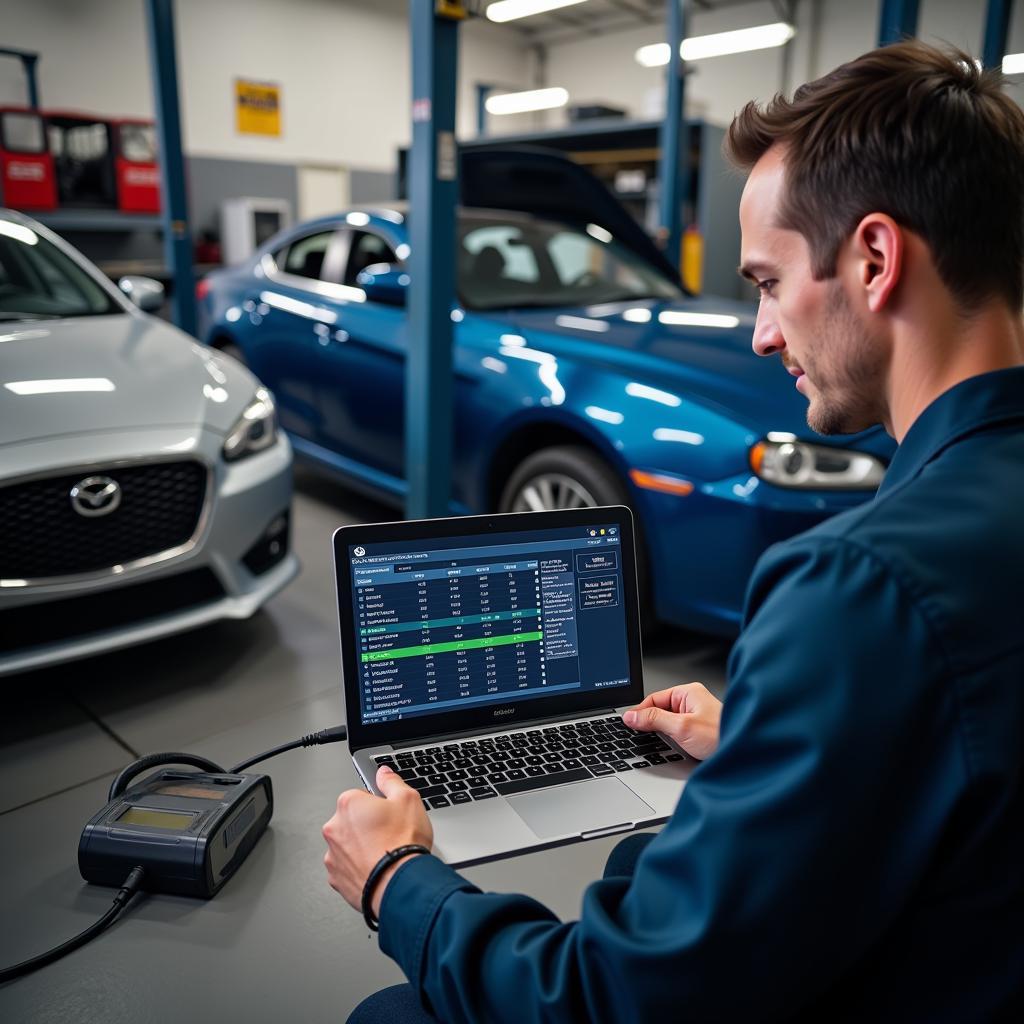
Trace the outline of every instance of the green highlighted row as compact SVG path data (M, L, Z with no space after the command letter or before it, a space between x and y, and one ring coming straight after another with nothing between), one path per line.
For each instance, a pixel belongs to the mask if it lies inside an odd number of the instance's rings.
M364 653L361 657L362 662L383 661L432 654L499 646L529 641L538 641L542 639L543 631L531 632L505 635L497 637L414 646Z
M390 625L364 628L359 631L361 635L366 636L423 629L475 624L510 620L527 617L536 617L540 615L540 609L523 609L503 612L445 618L414 622L406 622Z

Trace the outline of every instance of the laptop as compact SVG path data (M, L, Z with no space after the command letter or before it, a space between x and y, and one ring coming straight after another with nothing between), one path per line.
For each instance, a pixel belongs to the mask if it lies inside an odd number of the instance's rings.
M366 788L374 794L378 766L386 763L418 791L433 824L436 854L455 868L663 823L671 814L695 762L666 737L627 729L620 715L644 699L632 515L626 507L597 508L346 526L334 532L334 545L348 739L355 766Z

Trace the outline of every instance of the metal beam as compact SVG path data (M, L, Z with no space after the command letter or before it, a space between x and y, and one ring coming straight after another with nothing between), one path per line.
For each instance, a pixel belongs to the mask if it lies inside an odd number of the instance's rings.
M477 133L478 137L482 137L486 135L487 131L487 115L486 102L488 97L493 89L493 85L478 83L476 87L477 113Z
M915 37L917 28L919 0L882 0L879 25L878 45L883 46L897 42L906 37Z
M160 154L162 189L162 212L165 258L173 280L172 313L175 324L189 334L196 334L195 286L192 239L188 224L176 65L173 0L146 0L146 17L156 116L156 129Z
M405 416L406 516L411 519L448 515L451 490L453 376L451 308L456 295L455 262L455 219L458 194L455 125L458 22L435 15L434 0L410 0L410 37L412 56L413 126L408 175L410 203L409 225L411 249L408 312L408 354L405 373Z
M1013 0L988 0L982 56L984 68L999 68L1006 53L1006 48L1010 18L1013 6Z
M39 97L37 79L37 65L39 58L38 53L8 48L0 48L0 55L15 57L21 61L26 78L28 105L32 110L37 110L39 106Z
M669 61L666 72L666 97L664 119L659 135L660 150L659 173L659 207L660 234L664 241L666 258L676 267L680 267L683 226L682 221L682 205L685 195L688 170L688 150L687 127L684 120L685 74L680 48L686 31L686 0L667 0L667 40L669 47Z

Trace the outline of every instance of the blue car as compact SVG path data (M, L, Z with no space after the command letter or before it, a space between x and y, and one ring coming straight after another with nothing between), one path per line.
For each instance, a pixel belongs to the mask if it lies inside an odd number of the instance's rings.
M749 573L765 548L873 495L894 448L880 428L845 438L820 438L806 427L806 402L778 360L757 358L751 350L755 304L686 295L661 255L608 192L598 195L588 174L582 185L555 195L548 181L543 200L502 187L502 209L464 201L457 217L458 301L453 307L455 392L452 514L628 504L637 516L642 590L647 618L730 636L738 630ZM360 209L302 224L270 240L245 265L212 273L201 286L202 340L241 359L274 393L281 424L290 435L295 456L344 479L350 485L391 503L403 502L404 371L410 327L405 307L409 252L406 207L397 203L384 208Z

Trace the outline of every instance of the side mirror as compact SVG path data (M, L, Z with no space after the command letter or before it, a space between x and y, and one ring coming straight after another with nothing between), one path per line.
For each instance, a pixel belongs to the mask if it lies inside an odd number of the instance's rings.
M357 285L364 290L368 301L397 306L405 306L407 288L410 280L408 273L389 264L376 264L366 268L357 275Z
M145 312L156 312L163 306L165 299L165 288L158 280L142 276L129 275L121 277L118 282L118 287L132 302Z

